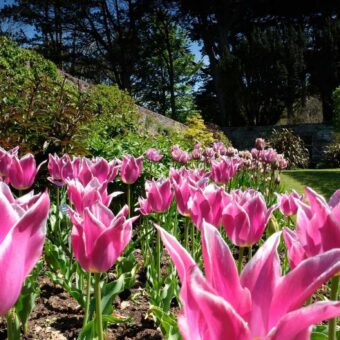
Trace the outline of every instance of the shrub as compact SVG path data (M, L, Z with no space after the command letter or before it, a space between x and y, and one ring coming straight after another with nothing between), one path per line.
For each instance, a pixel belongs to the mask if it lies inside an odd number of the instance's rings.
M200 143L204 146L206 146L210 144L215 140L212 132L208 130L207 126L206 126L202 117L198 114L195 114L189 117L188 118L186 124L188 127L185 133L186 139L187 137L190 141L191 139L192 144L199 142Z
M302 139L289 129L284 128L279 130L273 130L269 138L268 143L272 148L276 149L279 153L283 153L285 157L288 161L288 168L304 168L308 166L309 162L309 154L308 150L305 146L305 144Z
M331 144L326 146L323 151L322 158L322 166L324 167L335 168L339 168L340 166L340 143L333 143Z
M114 86L99 85L95 86L81 86L69 80L59 72L54 64L33 51L21 48L11 41L5 38L0 38L0 144L7 148L20 145L23 152L31 151L36 154L59 153L66 152L80 154L89 153L83 141L94 133L94 139L97 132L90 128L99 128L107 131L106 136L113 138L131 130L136 123L135 106L134 102L128 94Z

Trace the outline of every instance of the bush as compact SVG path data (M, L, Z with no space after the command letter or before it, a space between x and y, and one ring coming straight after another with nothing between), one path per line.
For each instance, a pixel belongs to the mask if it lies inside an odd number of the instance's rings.
M277 150L279 153L283 153L288 162L288 168L304 168L308 167L309 161L309 154L308 150L305 146L305 144L302 139L289 129L284 128L279 130L273 130L268 140L268 144L273 148Z
M322 167L331 168L339 168L340 166L340 143L334 143L329 145L328 145L324 148L322 156Z
M203 146L207 146L216 141L223 142L227 148L232 146L231 142L228 138L218 126L214 124L205 124L204 120L200 114L194 114L187 118L186 124L188 127L184 135L184 136L188 141L191 146L198 142Z
M115 86L98 85L94 86L81 86L69 80L59 72L55 65L33 51L17 47L12 41L5 38L0 38L0 144L7 148L20 145L23 152L29 151L36 154L63 153L87 154L88 150L82 141L97 132L90 129L94 126L107 130L107 136L113 138L129 131L137 124L134 100L125 92L120 90Z

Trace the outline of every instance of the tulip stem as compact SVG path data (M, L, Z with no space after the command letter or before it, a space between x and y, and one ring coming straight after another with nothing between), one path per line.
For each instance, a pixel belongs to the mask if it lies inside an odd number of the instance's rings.
M127 198L129 210L128 215L129 219L131 216L131 184L126 185L128 186L127 191Z
M161 257L161 242L159 233L157 233L156 248L156 268L157 272L158 290L160 287L161 275L160 275Z
M187 250L188 250L188 238L189 230L188 232L189 224L189 218L186 217L185 219L184 228L184 245Z
M83 328L85 327L88 322L89 312L90 305L91 293L91 272L88 272L87 275L87 279L86 296L86 300L85 313L83 323Z
M60 191L59 187L57 187L56 198L56 203L57 207L56 212L56 217L57 223L56 223L58 231L58 237L60 245L62 245L63 241L62 243L61 223L60 218Z
M248 249L248 253L249 261L252 257L252 246L249 246Z
M191 231L192 247L192 256L194 259L195 247L195 227L193 223L191 223ZM190 219L188 218L187 218L188 220Z
M15 312L15 310L13 307L7 314L7 336L8 340L20 340L20 326L18 318Z
M334 276L331 281L331 292L330 299L335 301L336 299L337 301L338 289L340 276L338 275L336 276ZM329 328L328 339L331 340L336 340L336 319L338 318L334 318L329 321Z
M104 340L103 331L102 315L101 308L101 296L100 277L100 273L96 273L94 274L95 278L95 294L96 308L96 312L97 330L98 340Z
M237 269L238 267L238 272L241 273L242 268L242 264L244 249L244 247L239 247L239 253L238 264Z

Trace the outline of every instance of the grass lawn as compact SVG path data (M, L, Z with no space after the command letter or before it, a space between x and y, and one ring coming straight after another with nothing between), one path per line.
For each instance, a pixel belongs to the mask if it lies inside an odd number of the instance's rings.
M328 199L332 194L336 190L340 188L340 169L302 169L300 170L291 170L283 171L281 175L281 182L285 189L289 191L294 188L298 193L303 193L304 187L309 186L319 193L323 195Z

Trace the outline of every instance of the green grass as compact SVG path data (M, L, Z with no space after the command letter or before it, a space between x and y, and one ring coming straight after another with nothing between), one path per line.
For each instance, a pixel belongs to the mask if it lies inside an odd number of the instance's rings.
M319 193L323 195L328 199L332 195L334 191L340 188L340 169L303 169L299 170L290 170L284 171L281 175L281 182L285 189L289 191L294 188L298 193L303 193L304 187L308 186L312 188Z

